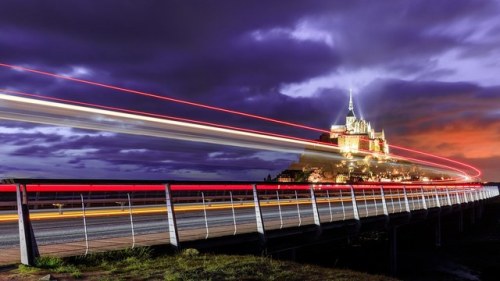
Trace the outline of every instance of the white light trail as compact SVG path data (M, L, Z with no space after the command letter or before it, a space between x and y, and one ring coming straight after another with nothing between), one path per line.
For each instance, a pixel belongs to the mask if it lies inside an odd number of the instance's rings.
M342 157L339 153L339 147L331 145L293 138L262 134L212 126L154 117L68 104L0 94L0 119L28 122L42 124L71 127L101 131L183 140L266 150L302 154L306 148L309 154L313 154L317 156L337 159ZM466 174L461 171L445 165L435 164L434 167L448 168L455 174ZM405 160L405 158L394 155L390 156L396 159ZM360 151L359 154L367 155L372 153Z

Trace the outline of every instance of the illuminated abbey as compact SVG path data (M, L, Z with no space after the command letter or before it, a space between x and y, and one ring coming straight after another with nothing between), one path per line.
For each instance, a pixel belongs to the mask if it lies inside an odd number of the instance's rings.
M319 138L321 142L331 143L339 147L339 156L334 158L316 154L314 148L306 148L304 152L300 157L299 161L294 163L277 177L277 181L284 182L296 181L319 182L337 182L360 181L379 181L385 178L393 177L383 164L387 161L393 161L389 156L389 147L385 137L384 131L376 132L366 120L358 119L355 114L352 96L352 92L350 92L348 110L345 125L332 125L329 133L324 133Z
M377 132L372 128L370 123L365 120L357 118L354 112L354 107L352 97L352 92L350 91L349 107L345 125L332 125L330 134L326 133L320 136L320 140L324 142L334 143L340 147L342 153L356 153L359 151L368 151L385 155L389 155L389 149L387 141L386 142L384 131Z
M384 131L376 132L366 120L358 119L354 111L352 92L350 92L348 110L345 125L332 125L329 133L325 133L320 136L320 141L333 144L339 147L339 154L330 153L323 154L314 147L306 147L297 162L292 163L289 167L278 175L275 180L279 182L309 182L313 183L330 182L342 183L351 182L388 182L425 181L431 179L445 179L444 175L438 172L425 170L407 161L390 157L388 143L385 137Z

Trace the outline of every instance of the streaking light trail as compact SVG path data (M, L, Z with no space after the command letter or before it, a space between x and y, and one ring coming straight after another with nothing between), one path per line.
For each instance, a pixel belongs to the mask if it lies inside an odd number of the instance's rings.
M333 147L337 150L339 150L338 146L333 144L316 141L278 134L267 132L246 129L244 128L229 126L213 123L205 122L194 120L163 115L125 109L116 107L104 106L95 104L76 101L71 100L32 94L16 91L4 89L0 89L1 91L18 95L32 97L40 98L48 100L53 100L73 104L81 105L122 112L142 115L156 117L166 119L171 119L185 122L205 125L239 131L261 134L283 138L297 140L306 142L310 144L319 144L325 146ZM419 159L400 156L399 155L391 154L392 158L408 161L411 161L432 166L439 167L447 169L451 169L468 177L467 173L453 167ZM359 151L365 154L371 154L371 152L367 150L361 150ZM339 158L337 156L333 158Z
M243 116L289 126L321 132L329 132L321 129L303 125L284 121L266 117L247 113L203 104L159 95L115 86L107 84L95 82L87 80L75 78L63 75L47 72L27 68L23 67L0 63L0 66L23 71L44 75L90 85L106 88L148 97L172 102L184 104L217 111Z
M181 121L168 119L161 115L154 115L138 111L132 111L136 114L124 112L114 111L39 100L0 94L0 105L3 109L0 113L0 118L4 119L71 127L139 135L143 135L229 145L241 147L253 148L292 153L301 153L305 147L314 150L317 156L339 158L337 152L339 147L329 144L292 137L257 131L242 131L234 127L218 127L201 124L192 123L187 118ZM407 160L455 171L464 176L468 175L457 168L418 159L403 157L394 155L395 159ZM31 96L36 95L7 90L8 92ZM65 100L65 101L92 106L92 104ZM98 107L111 109L111 107L93 105ZM63 100L61 99L44 97L48 99ZM124 110L119 108L112 108L114 110ZM361 152L365 154L371 154L367 151ZM150 116L139 115L145 114Z
M310 130L325 133L329 133L328 130L321 129L308 126L275 119L261 116L228 109L192 102L140 91L124 88L102 83L81 79L71 77L54 73L47 72L3 63L0 63L0 66L16 70L29 72L52 77L63 79L85 84L111 89L162 100L179 103L202 108L224 112L266 121L288 126ZM462 173L466 174L468 177L475 178L481 176L481 171L470 165L451 159L412 149L393 145L389 145L389 147L423 155L435 158L462 166L473 170L475 174L471 175L467 175L467 173L460 171ZM201 124L206 122L196 121L196 123ZM243 129L248 132L252 132L253 130ZM230 127L221 125L218 127ZM405 158L411 161L412 158ZM423 160L419 160L421 164ZM174 118L177 120L180 118ZM189 120L192 122L195 120ZM450 166L442 165L448 167Z

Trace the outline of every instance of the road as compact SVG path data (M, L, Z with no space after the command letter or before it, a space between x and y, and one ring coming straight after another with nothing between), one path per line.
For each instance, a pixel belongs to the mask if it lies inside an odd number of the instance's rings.
M122 207L94 207L85 209L85 220L87 235L86 240L83 213L81 209L63 209L61 215L57 209L31 210L32 226L41 254L73 255L81 253L113 249L143 245L165 244L169 242L167 211L165 205L151 205L133 206L130 210L126 205ZM208 203L204 206L199 203L175 204L175 210L180 242L229 235L257 232L254 201L238 201L233 204L226 201ZM261 200L262 213L266 230L315 224L311 199L289 198L279 200L273 199ZM17 214L1 211L0 216L0 250L12 256L0 258L0 263L14 259L18 259L19 235L18 231ZM350 197L332 198L318 198L318 212L322 223L350 219L354 219L353 203ZM381 197L376 194L356 197L357 208L360 218L384 214ZM404 197L394 194L386 197L388 213L405 212ZM409 195L409 205L412 210L421 208L421 197ZM429 197L427 201L431 203L433 199Z

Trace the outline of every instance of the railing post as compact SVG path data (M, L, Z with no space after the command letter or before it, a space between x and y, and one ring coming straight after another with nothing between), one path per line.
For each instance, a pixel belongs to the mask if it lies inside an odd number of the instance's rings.
M205 199L204 192L201 192L202 197L203 211L204 215L204 219L206 231L205 239L208 239L209 235L208 219L207 218L206 204Z
M253 191L254 203L256 218L257 230L261 240L261 242L265 243L266 241L265 228L264 226L262 212L256 184L253 184L252 187Z
M168 219L169 233L169 237L170 243L174 248L179 249L180 249L180 243L177 225L176 216L174 211L174 207L170 184L166 184L165 187L166 202Z
M351 197L352 201L353 211L354 219L358 221L360 220L359 213L358 211L356 199L354 189L352 185L350 185Z
M459 194L457 190L455 190L456 200L458 205L460 206L461 204L461 202Z
M27 193L26 186L18 184L16 186L16 196L18 216L19 236L20 247L21 263L27 265L33 266L35 264L35 260L39 255L37 244L34 235L29 214L28 198Z
M316 226L320 227L321 225L319 212L318 210L316 197L313 185L310 185L311 200L313 213L314 218L314 222Z
M411 191L410 191L412 199L410 200L412 200L412 204L413 210L414 212L416 210L414 197L413 193L415 192Z
M329 208L330 220L331 223L333 220L333 216L330 199L329 191L327 190L326 189L327 195L328 204Z
M375 215L378 216L378 210L377 203L374 191L374 189L372 189L372 193L375 209Z
M279 192L280 191L276 190L277 199L279 215L280 219L280 229L284 228L283 227L283 221L281 205L280 201Z
M233 220L234 230L233 235L236 235L237 231L237 227L236 220L234 204L232 191L228 192L230 193L230 197L232 212Z
M298 198L298 194L296 189L295 192L295 196L296 202L297 212L299 224L298 225L300 228L302 221L301 216L299 203Z
M391 189L389 189L389 195L391 200L392 210L393 213L397 213L395 211L394 201Z
M343 189L339 189L341 204L343 215L343 220L347 219L346 218L345 208L343 199L342 190Z
M427 210L427 207L425 195L423 187L421 187L422 199L422 205L424 210Z
M381 186L380 189L382 201L383 212L386 217L388 218L389 216L387 205L385 197L385 194L383 186Z
M405 203L406 212L411 213L410 209L409 204L406 188L406 186L403 186L404 197Z
M368 209L366 196L365 189L362 190L363 194L365 209L366 216L367 218L369 214Z
M446 187L446 191L447 201L448 206L452 206L451 198L450 195L448 187Z
M435 193L436 207L441 208L441 206L440 202L437 188L435 187L434 189Z
M403 207L402 206L400 193L398 191L398 200L399 208L399 212L402 212L403 211Z
M418 210L424 209L423 208L423 207L421 203L421 200L417 200L417 204ZM415 202L415 198L418 198L419 194L418 196L418 192L415 188L415 190L416 191L412 192L416 194L416 197L415 195L413 196L414 198L413 202L414 200Z
M86 217L86 210L84 202L83 194L80 194L81 200L82 210L82 214L84 230L85 245L86 245L85 255L87 255L89 251L89 245L87 228Z
M130 193L127 193L129 209L129 214L131 227L132 241L132 248L136 247L135 246L135 233L133 219L132 208L130 196Z

